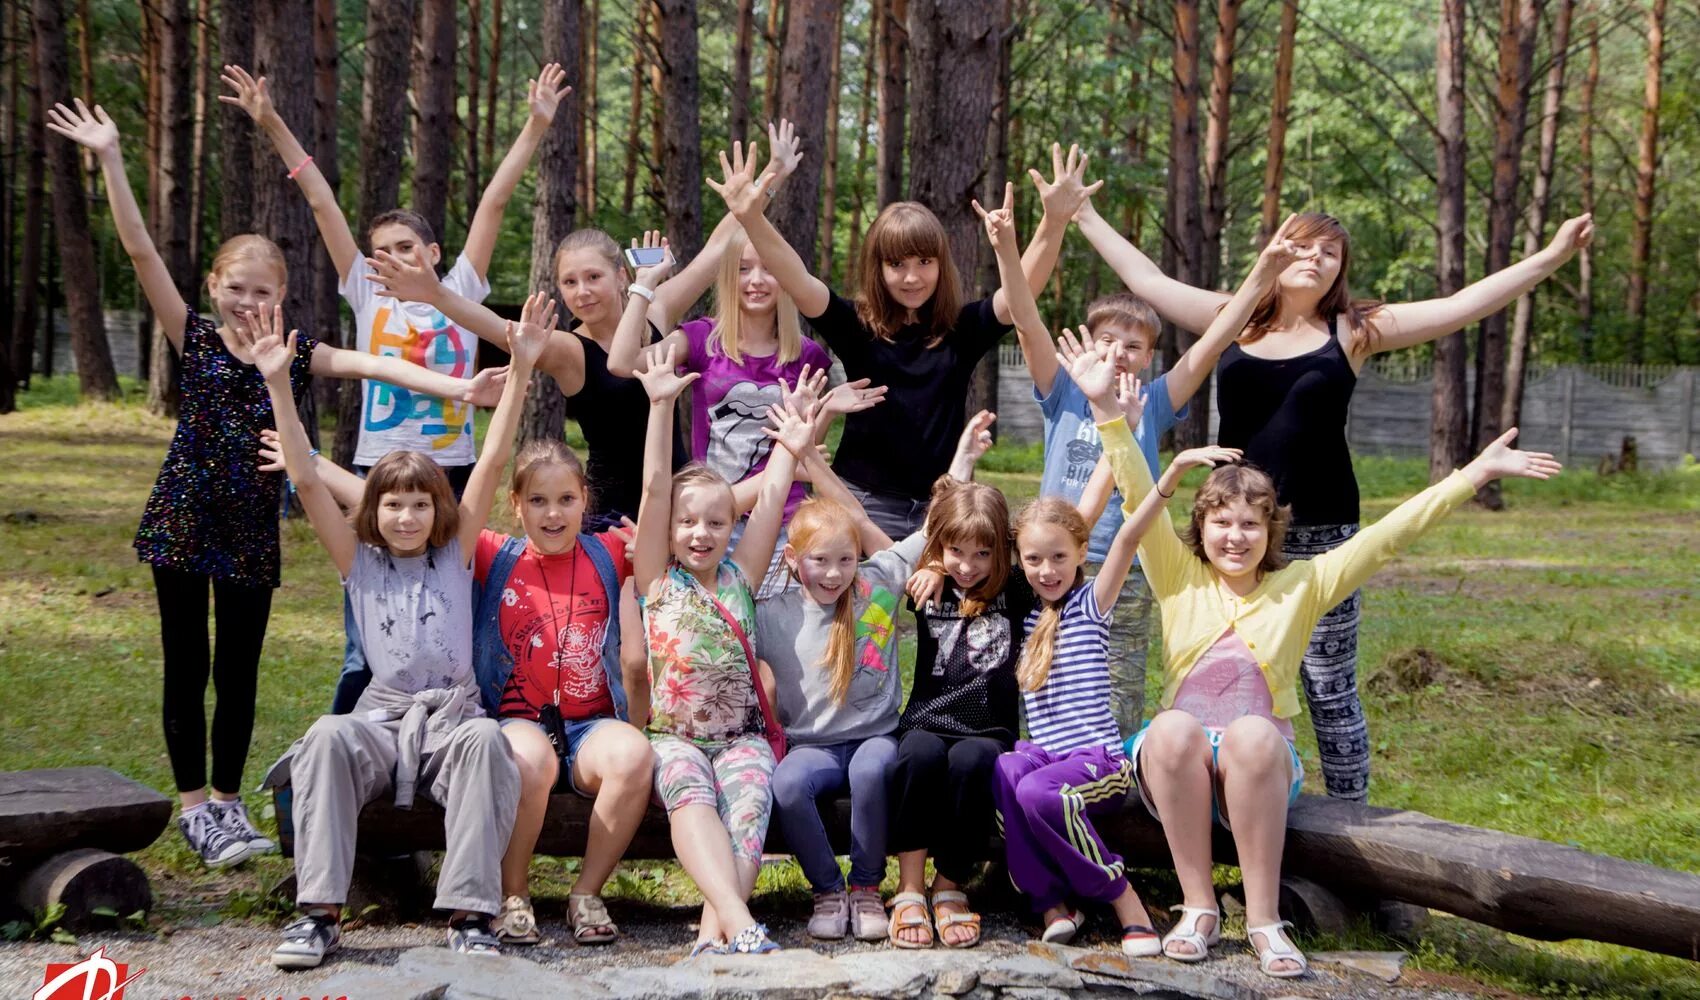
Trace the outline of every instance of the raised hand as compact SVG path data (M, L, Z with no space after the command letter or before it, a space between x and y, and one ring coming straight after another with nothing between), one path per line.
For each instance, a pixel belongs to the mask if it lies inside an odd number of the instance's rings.
M468 387L461 397L461 401L483 408L493 408L499 404L510 372L510 366L486 368L476 372L468 382Z
M434 270L429 265L416 265L380 249L366 261L373 271L365 279L379 286L387 295L406 301L431 303L442 287Z
M826 394L822 401L822 413L828 416L860 412L880 403L884 399L888 386L870 386L871 379L864 378L855 381L842 383Z
M1048 183L1038 170L1029 168L1029 175L1038 190L1045 214L1055 218L1072 219L1081 208L1089 203L1089 197L1103 186L1103 179L1088 186L1083 180L1089 157L1082 153L1077 145L1071 144L1065 159L1059 143L1053 143L1051 150L1053 163L1053 180Z
M775 426L763 428L763 432L776 443L783 446L801 461L807 450L814 448L814 419L812 414L801 412L788 406L771 407L767 417Z
M1170 470L1178 474L1196 467L1214 467L1218 465L1237 463L1243 458L1243 452L1239 449L1216 446L1206 446L1180 451L1171 462Z
M751 215L758 215L765 211L774 178L773 174L764 174L758 179L756 175L757 144L752 142L746 152L741 143L734 142L730 160L725 150L719 153L723 181L717 182L710 176L704 180L723 199L734 216L741 218Z
M238 340L250 353L254 365L267 380L281 377L286 379L297 352L298 330L289 330L285 336L281 305L248 314L246 323L233 326L233 330Z
M971 201L972 206L984 223L989 242L996 248L1014 247L1015 241L1013 210L1013 183L1006 183L1001 207L988 211L976 200Z
M1591 214L1585 214L1567 220L1561 224L1550 244L1548 249L1561 255L1566 261L1579 250L1590 245L1594 236L1594 225Z
M554 328L557 311L555 301L547 293L539 291L529 296L522 307L521 321L516 325L510 323L507 333L510 355L514 363L526 369L534 367L547 345Z
M270 96L265 77L255 78L242 67L226 64L221 71L220 80L236 93L217 95L220 102L239 107L258 123L274 112L272 100Z
M771 122L767 126L770 143L770 157L765 172L774 176L774 184L793 174L803 157L794 124L787 119L781 118L777 127ZM754 157L753 150L750 157Z
M996 414L987 410L980 410L969 420L958 442L957 454L971 462L977 462L994 444L991 428L996 419Z
M778 408L790 408L800 414L813 415L819 406L823 392L826 388L829 372L825 369L813 370L806 363L799 373L795 386L790 386L785 379L780 378L781 400Z
M1116 411L1115 388L1116 372L1115 359L1101 357L1089 343L1083 344L1088 338L1087 332L1081 327L1079 338L1069 328L1063 328L1058 341L1058 356L1070 376L1086 397L1112 413Z
M668 240L659 231L645 230L641 239L635 238L630 241L633 248L661 248L667 251L661 263L636 270L634 276L635 282L653 291L671 275L676 265L676 261L670 252Z
M566 73L558 63L551 63L544 66L536 79L527 80L527 101L532 119L547 125L552 123L562 102L572 91L571 87L565 85Z
M117 127L101 106L96 105L92 113L81 99L74 99L75 110L59 102L47 110L45 124L47 128L88 148L101 157L117 154L119 146L119 133Z
M646 368L635 373L653 403L664 403L675 399L685 387L700 378L700 373L694 372L682 376L677 373L677 345L673 342L651 346L645 353Z
M1271 283L1293 263L1308 253L1313 254L1317 252L1314 246L1302 251L1291 239L1289 235L1297 216L1290 213L1260 253L1253 269L1254 276L1262 283Z
M1137 428L1141 420L1148 395L1137 375L1131 372L1122 372L1116 376L1116 401L1127 422L1130 431Z
M1478 489L1487 483L1499 478L1527 478L1545 480L1562 471L1562 465L1551 454L1518 450L1511 447L1511 443L1518 436L1518 429L1513 427L1489 444L1463 471L1474 481Z

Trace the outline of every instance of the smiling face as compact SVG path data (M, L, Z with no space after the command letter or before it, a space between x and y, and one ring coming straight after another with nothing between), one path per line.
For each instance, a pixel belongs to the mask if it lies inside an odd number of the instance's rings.
M246 330L248 315L271 309L285 296L286 287L278 268L273 264L254 258L243 257L234 260L208 275L209 297L224 326Z
M672 505L673 523L670 547L674 558L689 571L699 576L712 572L726 554L730 541L733 524L733 500L730 488L723 483L695 482L675 488Z
M991 547L969 538L958 538L945 540L940 549L940 558L948 575L958 588L965 592L971 590L986 580L992 569L994 553Z
M746 244L739 258L738 271L738 290L740 306L745 313L753 315L769 315L777 309L780 290L777 282L764 266L754 246Z
M562 463L541 464L530 473L523 493L510 493L510 500L527 538L536 550L545 555L557 555L570 551L581 528L586 505L585 485L581 476L573 469Z
M940 265L938 258L921 256L909 256L898 260L881 262L881 277L887 291L896 303L907 310L918 311L930 301L939 284Z
M412 227L400 222L391 222L377 225L371 232L370 241L374 255L381 250L392 255L415 267L434 269L440 260L441 252L437 244L426 241Z
M382 493L379 498L376 521L379 534L393 555L400 557L416 556L424 553L431 537L435 514L432 494L421 490L404 490Z
M576 319L587 326L596 327L617 321L624 304L623 297L626 282L623 269L612 263L604 254L588 247L560 252L557 257L556 278L561 300Z
M1017 535L1017 549L1022 569L1030 586L1041 600L1053 603L1060 600L1073 587L1086 556L1086 546L1075 538L1062 524L1041 521L1021 527Z
M843 531L820 532L802 551L788 543L783 550L786 563L797 576L808 598L822 605L830 605L836 602L854 582L859 560L859 551L855 537Z
M1240 579L1259 571L1269 544L1269 521L1264 511L1241 497L1236 497L1207 512L1199 525L1199 537L1207 561L1226 579Z

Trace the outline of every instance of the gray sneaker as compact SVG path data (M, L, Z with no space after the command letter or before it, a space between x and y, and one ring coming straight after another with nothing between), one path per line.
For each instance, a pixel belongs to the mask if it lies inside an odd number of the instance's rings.
M234 838L223 826L218 813L209 804L189 810L178 817L178 826L189 846L202 860L207 867L216 869L232 866L243 862L253 853L248 843Z
M310 913L301 916L284 928L282 941L273 952L273 964L282 969L308 969L318 967L327 955L337 950L340 945L340 925L337 919L324 914Z
M252 855L275 853L278 849L276 842L262 834L252 823L241 800L237 799L225 801L214 798L207 801L220 825L233 839L247 844Z

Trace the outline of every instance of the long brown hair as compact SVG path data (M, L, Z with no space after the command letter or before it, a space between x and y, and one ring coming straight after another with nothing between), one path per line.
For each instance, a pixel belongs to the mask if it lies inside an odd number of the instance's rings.
M1334 282L1317 304L1317 314L1329 321L1344 314L1350 333L1351 352L1361 354L1373 351L1379 332L1367 317L1382 305L1381 300L1352 298L1348 284L1350 257L1350 236L1343 224L1333 216L1323 213L1297 213L1286 239L1296 241L1336 240L1340 246L1340 267ZM1279 316L1280 292L1278 285L1264 295L1255 307L1239 342L1243 344L1253 343L1265 336Z
M1209 564L1202 537L1202 524L1213 513L1240 499L1262 513L1266 521L1267 547L1257 567L1259 577L1285 567L1288 561L1283 552L1284 540L1290 521L1290 507L1279 504L1275 483L1266 473L1251 464L1229 464L1214 469L1196 493L1189 522L1181 537L1202 562Z
M1047 681L1052 664L1063 605L1084 579L1084 564L1077 568L1074 581L1059 601L1045 601L1036 625L1028 634L1017 668L1017 679L1022 691L1033 692L1039 690ZM1015 536L1018 541L1022 531L1034 525L1058 525L1066 531L1083 554L1090 538L1090 527L1074 505L1058 497L1041 497L1030 502L1022 509L1015 526Z
M959 608L963 618L982 615L1007 583L1011 567L1012 539L1007 501L1001 491L984 484L958 481L942 475L934 484L926 521L927 543L916 565L927 566L939 561L947 544L989 548L992 553L991 566L986 578L963 595Z
M383 494L419 491L430 495L433 505L433 521L428 543L433 549L444 546L457 535L459 510L451 485L442 467L424 454L410 451L391 451L374 465L366 478L361 500L354 517L355 533L361 542L382 547L388 547L378 528L378 509Z
M892 297L883 278L882 265L914 256L938 261L938 283L931 298L922 309L920 319L928 328L927 347L936 346L954 327L961 304L961 282L951 256L948 237L937 215L918 202L895 202L882 209L870 225L862 245L859 258L856 305L858 317L876 338L889 341L905 324L907 310Z
M834 613L827 644L819 664L827 671L830 682L829 691L834 702L842 706L846 701L856 665L856 618L854 603L861 579L855 574L834 603ZM800 560L811 550L836 540L848 539L853 550L857 547L858 537L855 520L842 506L824 498L811 498L798 505L788 526L788 545ZM788 568L800 581L801 576L794 564Z

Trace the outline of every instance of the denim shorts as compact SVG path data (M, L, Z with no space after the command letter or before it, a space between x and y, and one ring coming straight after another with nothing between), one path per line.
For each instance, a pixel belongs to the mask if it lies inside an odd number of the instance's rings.
M580 789L572 777L572 769L584 741L598 728L605 724L620 721L608 715L579 720L570 720L565 723L567 755L561 762L561 770L554 785L555 790L569 790L585 798L594 798L593 794ZM511 717L499 719L499 724L503 729L513 725L528 725L547 735L540 723L535 720Z
M1152 816L1161 819L1144 783L1139 766L1139 754L1150 726L1148 721L1138 733L1126 742L1126 753L1129 759L1135 762L1136 783L1140 798ZM1231 829L1227 818L1221 813L1217 799L1215 777L1224 730L1217 727L1203 726L1210 744L1212 757L1212 820L1226 829ZM1304 776L1302 760L1295 744L1290 740L1286 740L1290 755L1292 773L1288 796L1288 807L1296 801L1300 794Z

